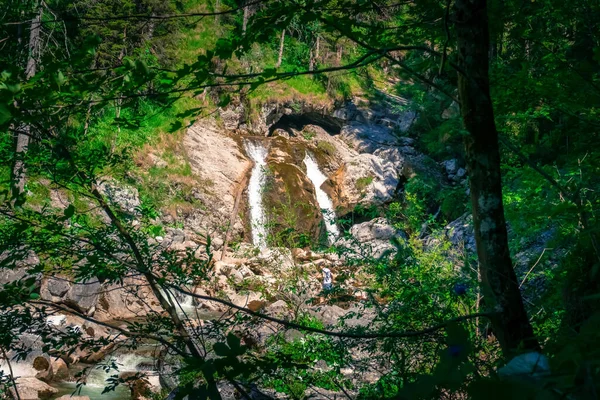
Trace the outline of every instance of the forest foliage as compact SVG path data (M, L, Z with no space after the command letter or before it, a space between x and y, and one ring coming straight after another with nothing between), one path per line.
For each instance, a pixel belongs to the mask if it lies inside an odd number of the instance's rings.
M420 115L408 134L436 161L467 158L463 142L469 134L458 112L461 62L457 36L456 1L230 1L13 1L0 1L3 19L0 25L0 248L2 268L16 271L32 253L41 261L25 275L2 286L0 293L0 348L23 356L32 349L22 348L18 338L25 333L40 335L47 353L73 352L75 348L97 350L108 343L83 338L79 331L57 333L43 323L43 317L64 306L41 301L35 274L69 274L76 282L95 278L107 283L119 283L131 272L147 278L167 314L131 324L124 333L133 348L142 337L161 343L169 357L178 358L177 397L219 398L216 381L229 381L242 394L258 385L301 399L310 386L336 391L357 390L359 398L595 398L600 379L598 318L600 253L597 247L599 194L600 6L591 0L477 1L487 7L489 22L489 91L499 138L504 209L509 228L509 246L513 256L545 234L564 256L541 266L533 271L516 271L519 279L544 281L543 296L524 296L527 315L543 354L550 359L552 375L513 380L498 376L498 370L512 358L491 338L488 317L498 310L487 310L475 255L451 247L443 236L444 226L472 210L465 191L416 178L406 183L401 197L379 209L357 209L344 217L383 216L408 235L393 258L362 258L374 282L363 312L376 312L372 332L341 326L339 338L305 314L280 323L307 333L303 340L289 342L276 335L261 353L241 344L235 329L251 329L262 315L246 311L192 335L164 293L189 292L191 287L212 280L209 237L203 257L165 250L152 239L165 229L158 217L170 204L191 202L185 182L174 189L165 181L169 174L191 176L189 165L173 157L168 172L141 172L134 159L145 146L163 146L193 122L231 104L247 104L250 115L266 102L310 102L330 105L358 96L375 100L384 91L403 96ZM142 225L133 227L131 215L106 199L97 188L107 177L137 184L142 195ZM341 372L356 347L365 352L365 359L377 358L385 372L376 382L356 388ZM53 208L48 199L49 187L66 193L70 204L64 209ZM14 151L19 135L29 137L28 151ZM26 177L23 192L14 183L23 171ZM328 293L329 301L344 301L344 293ZM31 59L38 67L32 77L26 73ZM436 240L426 247L421 240L425 233ZM38 36L32 41L36 17L40 19ZM214 344L208 349L198 345L206 338ZM328 368L311 368L321 359ZM100 218L94 209L101 209L109 218Z

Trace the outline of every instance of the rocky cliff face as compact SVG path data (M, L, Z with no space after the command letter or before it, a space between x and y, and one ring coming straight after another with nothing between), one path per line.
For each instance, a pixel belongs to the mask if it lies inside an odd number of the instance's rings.
M212 236L215 249L220 249L223 244L228 233L230 237L239 239L245 236L244 221L235 210L236 200L240 197L246 183L246 178L252 165L251 161L245 156L239 141L232 138L227 131L220 128L211 120L202 120L189 128L184 139L184 145L193 173L202 178L206 185L201 191L197 191L195 195L205 207L194 210L186 219L186 228Z
M302 161L307 151L314 155L322 171L328 178L321 188L329 195L338 214L345 214L359 204L364 206L381 205L391 201L401 188L402 181L418 174L430 174L433 180L441 180L440 166L413 148L413 140L402 136L417 115L413 112L394 114L377 107L360 107L354 102L349 102L336 109L327 109L303 103L264 104L260 109L259 115L252 123L245 118L247 112L239 105L221 111L225 131L238 138L259 134L265 136L264 143L270 149L267 161L269 168L269 179L265 192L265 203L271 214L272 228L283 232L287 213L288 224L292 219L297 230L313 238L318 237L322 229L322 220L316 202L314 190L307 178ZM206 147L198 153L210 152L214 158L221 159L231 158L230 154L238 154L239 145L231 139L211 148ZM242 176L247 165L234 162L228 165L226 171L237 171L228 175ZM222 187L222 199L231 204L231 196L226 189L230 184ZM193 156L205 165L210 164L211 157ZM214 167L207 172L217 172ZM192 155L195 149L188 149Z
M377 107L360 107L354 102L350 102L334 110L303 103L264 104L259 110L258 116L251 121L246 117L247 111L240 105L221 110L222 128L212 121L199 121L187 131L184 144L193 172L208 184L205 190L196 195L207 208L195 211L185 220L185 226L211 234L217 251L228 237L236 241L249 241L249 227L246 186L252 164L245 152L243 144L244 138L259 135L263 136L262 143L268 148L267 175L263 196L272 236L278 236L292 225L296 232L316 240L323 232L323 218L316 202L315 190L307 176L303 160L307 152L314 155L321 170L328 178L321 188L328 194L338 214L343 215L359 204L365 206L386 204L396 196L404 180L417 174L431 174L434 180L441 179L440 167L414 148L412 139L402 136L416 116L412 113L394 114Z

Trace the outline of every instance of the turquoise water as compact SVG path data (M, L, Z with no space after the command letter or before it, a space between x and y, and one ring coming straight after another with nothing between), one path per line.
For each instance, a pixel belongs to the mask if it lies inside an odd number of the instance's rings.
M52 399L56 399L64 395L71 395L71 394L83 396L88 396L92 400L131 400L131 395L128 387L123 386L119 386L113 391L103 394L102 393L104 388L99 385L88 385L82 386L80 392L74 393L77 390L75 382L61 382L59 383L53 383L52 386L59 390L59 393L52 397Z

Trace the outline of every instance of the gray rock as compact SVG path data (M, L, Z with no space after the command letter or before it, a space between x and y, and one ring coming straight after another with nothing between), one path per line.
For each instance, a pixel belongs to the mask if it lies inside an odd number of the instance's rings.
M292 342L300 339L304 337L305 336L301 331L293 329L288 329L290 330L286 330L284 336L286 341L288 342Z
M244 119L244 107L240 105L235 106L230 106L225 109L219 109L219 115L224 125L225 129L229 130L233 130L237 129L243 123Z
M472 253L476 253L476 246L473 226L472 215L466 212L464 215L449 224L445 228L446 236L451 243L455 246L462 247L463 245L465 249Z
M346 311L340 307L336 305L324 305L326 306L321 306L308 310L308 313L322 321L326 325L336 325L341 317L343 317L346 313Z
M286 302L282 300L279 300L269 305L265 308L265 312L269 315L280 318L289 315L289 308Z
M399 143L398 137L394 134L392 130L383 126L371 124L364 124L357 122L353 122L341 128L343 129L339 137L352 148L361 153L373 153L378 149L388 146L398 145Z
M235 269L232 269L229 274L229 278L233 280L234 283L239 284L244 281L244 277L241 272Z
M47 289L51 296L63 297L71 288L71 284L65 280L61 279L51 278L47 280Z
M130 319L144 316L152 310L157 311L161 309L157 299L152 292L145 278L137 276L126 276L123 281L123 285L114 284L101 288L96 306L96 313L94 317L101 321L105 321L119 319Z
M249 267L253 270L258 269L258 270L263 269L273 274L291 271L295 266L291 250L284 248L269 248L261 251L259 255L248 260ZM253 264L257 266L253 268Z
M71 303L85 312L89 311L95 305L98 298L98 294L100 287L99 281L95 278L88 281L74 284L67 295L66 302Z
M344 121L351 121L356 118L356 117L360 112L356 106L353 102L346 102L344 106L335 110L332 115L334 117Z
M346 258L355 259L366 257L370 257L379 258L386 254L392 255L396 251L396 247L390 242L393 238L404 240L406 239L406 234L390 225L384 218L376 218L376 219L359 224L354 225L350 230L353 239L340 239L335 245L346 249L348 252L345 256Z
M445 169L446 173L449 175L456 175L459 168L457 159L451 159L449 160L443 161L442 164Z
M140 206L140 202L138 192L136 188L124 186L124 185L113 180L108 180L101 183L98 188L101 193L108 198L110 202L114 203L121 207L123 210L133 214L137 214L136 208Z
M170 240L171 243L181 243L185 242L186 238L186 234L185 233L182 229L172 228L167 228L167 232L165 240Z
M18 257L18 259L12 262L7 261L8 255L7 253L0 254L0 277L0 285L12 282L32 276L28 271L31 267L34 267L39 264L39 259L33 251L28 251L24 258ZM34 277L38 283L41 278L41 274L36 274Z
M79 282L75 283L70 281L69 278L55 277L43 279L40 291L41 298L44 300L64 303L84 313L88 313L96 304L98 298L101 285L97 279L93 278L85 282Z
M337 200L337 204L341 204L351 208L357 204L373 204L378 205L386 203L393 199L399 182L398 173L398 166L391 162L373 154L360 154L350 161L346 162L343 166L334 176L332 180L337 186L341 188L341 194Z

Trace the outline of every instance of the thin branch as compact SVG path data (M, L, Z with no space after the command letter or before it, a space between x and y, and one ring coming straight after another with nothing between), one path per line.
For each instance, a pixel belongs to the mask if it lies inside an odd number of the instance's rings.
M497 312L480 313L467 315L454 318L422 330L414 331L406 331L383 333L352 333L338 332L304 326L296 323L277 318L239 306L229 301L214 297L197 294L183 289L178 286L166 283L165 285L174 289L183 294L200 299L219 303L253 316L276 323L289 328L336 337L362 339L399 338L415 337L433 333L444 328L450 324L480 317L491 317L499 313Z
M51 302L42 300L30 300L28 303L51 307L69 314L74 315L87 321L119 332L128 337L135 337L155 340L171 349L181 356L185 356L187 355L171 343L165 340L163 337L155 335L143 333L132 332L128 330L97 320L75 310L74 309Z
M521 282L519 286L519 288L521 288L531 273L538 264L547 250L553 250L553 248L544 248L541 254L537 260L531 268L527 273Z

